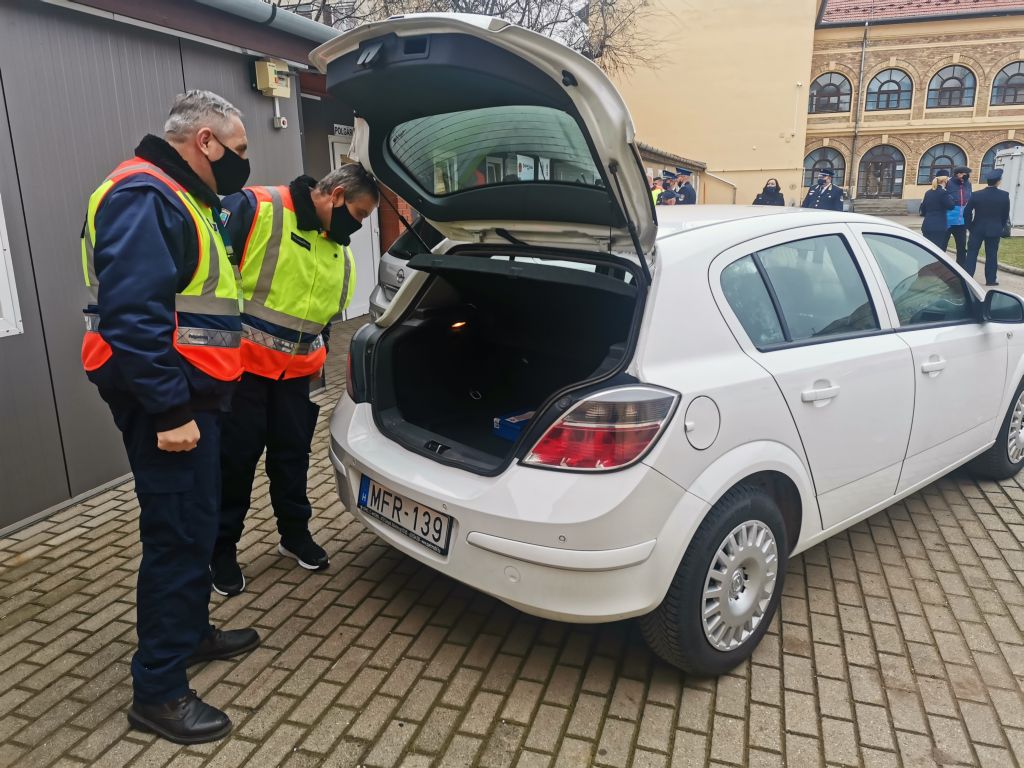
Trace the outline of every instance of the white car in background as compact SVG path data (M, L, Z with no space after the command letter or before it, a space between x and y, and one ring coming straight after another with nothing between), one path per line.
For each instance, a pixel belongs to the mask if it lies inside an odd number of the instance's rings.
M980 477L1007 478L1024 465L1022 377L1024 373L1024 302L1014 295L982 289L926 241L903 227L865 216L794 209L696 206L653 210L626 105L598 67L548 38L488 17L408 16L360 27L317 49L312 58L359 116L353 152L448 239L432 253L412 257L404 284L381 319L356 333L350 351L348 389L331 418L331 455L342 501L367 527L405 554L534 615L578 623L636 617L656 654L694 674L721 674L751 655L778 606L788 559L967 463Z

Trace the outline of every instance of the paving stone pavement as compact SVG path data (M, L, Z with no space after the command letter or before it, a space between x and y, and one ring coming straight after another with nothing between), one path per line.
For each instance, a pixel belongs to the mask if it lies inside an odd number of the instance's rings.
M317 536L332 557L327 573L306 573L278 555L265 478L260 481L239 556L249 579L246 593L229 600L215 597L213 619L225 627L257 626L264 645L243 660L196 667L192 684L208 701L226 709L236 725L232 736L218 743L184 748L129 729L124 714L131 695L128 664L134 643L134 582L140 555L133 485L125 483L0 540L0 766L219 766L518 766L839 766L1024 765L1024 493L1021 482L976 483L962 473L949 477L791 561L780 613L752 660L719 680L688 679L651 656L632 621L584 627L534 619L433 572L374 539L338 503L327 453L327 418L343 387L345 334L337 328L309 478Z

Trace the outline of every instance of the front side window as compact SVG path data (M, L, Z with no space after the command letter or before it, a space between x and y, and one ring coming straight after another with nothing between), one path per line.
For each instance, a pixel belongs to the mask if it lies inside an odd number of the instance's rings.
M821 340L874 331L880 327L864 281L845 240L837 235L825 235L765 248L730 265L722 274L723 292L747 333L758 348Z
M934 75L929 86L927 104L928 108L943 107L973 107L976 84L975 76L971 70L959 65L944 68Z
M911 105L913 87L911 79L907 73L898 69L887 69L876 75L869 83L866 102L866 110L871 111L909 109Z
M919 167L917 183L921 185L930 184L938 170L948 170L950 177L955 167L967 165L967 158L965 152L956 145L947 143L937 145L928 150L922 157Z
M974 319L973 301L963 279L950 267L922 246L895 236L875 234L864 234L865 239L878 264L894 303L901 327L969 321Z
M808 110L810 114L835 112L850 112L851 88L850 82L845 76L834 72L821 75L811 84Z
M1024 104L1024 62L1016 62L1003 68L994 78L991 99L991 106Z
M566 113L552 108L536 106L503 106L462 111L418 118L398 125L389 138L390 151L423 191L438 197L477 187L528 182L568 184L599 188L604 184L580 126Z

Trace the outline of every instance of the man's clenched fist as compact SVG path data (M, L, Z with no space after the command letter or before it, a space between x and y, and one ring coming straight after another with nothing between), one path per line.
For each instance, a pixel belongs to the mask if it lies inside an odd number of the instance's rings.
M175 429L157 433L158 448L163 451L174 452L184 452L194 450L200 438L200 431L194 419Z

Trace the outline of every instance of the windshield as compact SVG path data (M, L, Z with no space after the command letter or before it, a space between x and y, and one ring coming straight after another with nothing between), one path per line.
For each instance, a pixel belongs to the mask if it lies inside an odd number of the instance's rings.
M442 196L468 189L492 185L523 183L553 183L600 187L604 185L583 134L576 122L566 113L552 108L535 106L503 106L455 112L415 119L400 124L392 131L389 144L393 155L423 190L436 196Z

